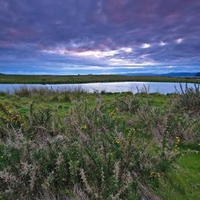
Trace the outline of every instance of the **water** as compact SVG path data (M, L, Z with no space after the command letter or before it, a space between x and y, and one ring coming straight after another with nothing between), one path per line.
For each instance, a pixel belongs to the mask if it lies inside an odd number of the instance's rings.
M32 88L46 88L54 90L62 91L63 90L68 90L72 91L74 90L81 89L90 93L105 91L105 92L109 92L113 93L118 92L127 92L129 91L133 93L141 92L145 92L146 91L150 93L154 93L157 92L162 94L173 93L177 92L175 88L180 92L180 83L176 83L156 82L110 82L108 83L95 83L75 84L48 84L44 85L40 84L0 84L0 92L5 92L12 93L17 89L24 86L31 89ZM188 87L190 87L194 88L194 84L188 84ZM185 88L185 83L182 83L183 88Z

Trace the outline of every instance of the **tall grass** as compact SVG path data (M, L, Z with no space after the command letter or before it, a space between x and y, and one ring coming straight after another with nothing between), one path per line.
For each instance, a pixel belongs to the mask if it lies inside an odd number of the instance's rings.
M198 84L194 84L194 88L192 88L188 87L188 85L186 82L185 88L185 90L181 84L180 85L180 90L182 90L178 93L180 94L179 96L180 100L179 102L181 107L184 109L192 111L195 111L199 113L200 109L200 85Z
M64 115L60 115L58 109L47 108L42 106L36 107L34 102L30 102L29 111L23 115L18 113L17 109L6 103L0 103L0 160L0 190L2 199L103 199L140 199L145 197L155 199L159 199L154 192L154 188L158 187L160 182L171 167L176 159L181 155L179 150L181 144L195 141L198 133L198 120L192 121L192 128L190 125L190 120L176 104L172 104L170 108L160 109L152 106L149 101L145 104L138 96L130 95L114 100L109 104L102 101L100 93L96 97L96 101L92 107L88 101L81 98L71 100L72 106ZM39 93L32 92L31 94L43 95L44 91L40 90ZM28 91L24 90L20 94L26 95Z
M36 96L46 95L61 94L65 93L81 94L86 93L88 92L80 87L70 88L71 87L57 88L50 87L50 88L39 86L41 87L29 87L25 85L20 87L14 88L13 87L13 92L15 95L22 96L33 96L38 95Z

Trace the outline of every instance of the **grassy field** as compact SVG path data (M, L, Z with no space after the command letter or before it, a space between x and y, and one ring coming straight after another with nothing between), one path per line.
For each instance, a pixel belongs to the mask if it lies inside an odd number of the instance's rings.
M102 93L88 94L82 91L70 92L71 91L57 92L45 89L31 89L23 88L14 94L0 93L0 199L13 199L62 200L66 199L79 200L97 199L101 200L110 199L138 200L142 199L153 200L199 200L200 191L200 90L196 86L196 90L188 88L180 94L173 94L163 95L156 93L152 94L142 93L135 94L129 93Z
M200 83L200 79L198 78L184 78L157 76L131 76L111 75L68 75L64 76L38 75L1 75L0 73L0 83L37 83L46 84L53 83L51 84L77 83L81 83L102 82L113 82L128 81L132 81L153 82L181 82L196 83Z

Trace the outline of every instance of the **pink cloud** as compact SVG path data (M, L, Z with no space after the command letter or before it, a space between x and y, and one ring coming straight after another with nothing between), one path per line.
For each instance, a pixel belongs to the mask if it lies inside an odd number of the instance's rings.
M10 28L7 30L7 34L11 36L12 37L16 38L16 39L31 38L32 38L32 37L37 35L37 33L35 29L33 29L27 28L29 29L23 28L18 29L14 28Z

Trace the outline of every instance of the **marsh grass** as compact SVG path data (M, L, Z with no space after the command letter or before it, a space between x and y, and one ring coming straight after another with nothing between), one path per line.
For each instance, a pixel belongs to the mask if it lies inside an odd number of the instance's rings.
M198 84L194 84L194 88L192 88L188 87L188 85L186 82L185 90L181 84L180 83L180 88L181 92L179 94L180 101L179 99L179 104L183 109L188 110L192 112L196 112L200 113L200 85Z
M0 73L0 83L20 83L25 84L29 83L44 84L59 84L64 83L62 84L71 83L82 83L103 82L113 82L130 81L151 82L183 82L198 83L200 82L199 78L180 78L174 77L154 76L133 76L113 75L63 75L65 76L57 75L59 76L51 75L1 75Z
M23 90L15 94L20 96L21 102L24 96L31 100L25 113L19 113L18 107L2 100L0 106L0 160L0 189L2 199L109 199L139 199L144 196L150 199L159 199L158 195L163 196L156 189L167 180L171 179L167 176L175 166L176 161L182 156L183 152L188 152L187 144L196 145L192 152L198 152L199 118L190 118L186 111L177 106L182 94L177 99L171 106L154 106L155 102L153 98L147 94L134 95L130 94L102 95L98 93L91 96L83 92L58 93L47 90ZM44 95L49 104L57 105L55 107L44 105ZM60 109L66 104L70 105L67 110ZM59 107L57 103L64 105ZM181 187L183 191L186 186ZM181 148L184 144L185 149Z
M69 87L65 87L61 89L57 88L50 87L50 88L40 86L36 87L29 87L25 85L20 87L15 88L14 86L13 90L13 94L24 97L27 96L39 96L43 95L64 94L68 93L69 95L70 93L77 94L82 94L87 93L87 91L78 86L78 87L73 88Z

